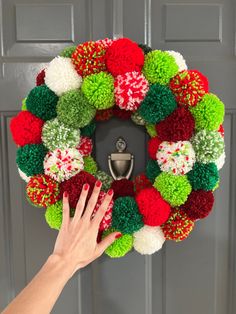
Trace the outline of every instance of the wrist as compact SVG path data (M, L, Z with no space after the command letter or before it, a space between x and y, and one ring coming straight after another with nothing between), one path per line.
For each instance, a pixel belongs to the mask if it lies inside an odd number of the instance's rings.
M76 271L76 269L74 265L73 265L66 259L60 255L58 254L52 253L48 258L46 262L46 264L50 269L50 267L52 268L59 273L60 273L60 276L64 276L65 278L70 279Z

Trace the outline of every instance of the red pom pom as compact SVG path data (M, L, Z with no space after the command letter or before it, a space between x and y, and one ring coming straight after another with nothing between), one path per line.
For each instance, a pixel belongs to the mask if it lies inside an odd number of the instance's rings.
M150 138L148 142L148 151L150 158L156 160L156 155L158 148L162 141L160 141L160 139L156 136L157 137Z
M134 178L134 189L136 194L137 194L142 190L146 188L148 188L152 186L152 183L151 182L144 173L142 173L140 174Z
M61 195L65 192L67 192L69 197L69 203L71 207L75 209L78 201L84 184L86 183L90 185L89 191L88 194L88 198L91 196L95 183L97 180L94 176L84 171L82 171L77 174L66 181L61 182Z
M36 81L36 85L39 86L45 84L45 69L42 70L42 71L37 74Z
M110 109L97 110L96 113L95 119L98 121L106 121L110 119L113 115L113 108L108 108Z
M89 156L92 152L93 146L92 139L88 138L90 137L82 136L80 139L80 140L79 144L77 148L81 155L84 156Z
M101 231L107 230L111 225L112 219L112 210L114 203L114 201L112 200L109 205L103 218L100 224L99 229ZM101 191L99 195L97 203L95 207L92 215L91 218L93 218L95 214L99 209L102 203L105 198L106 194L105 192Z
M119 38L121 39L114 40L111 46L107 49L105 57L107 69L114 76L121 74L125 74L126 72L130 72L135 71L140 72L143 66L144 62L144 54L142 50L138 45L138 44L134 42L127 38Z
M45 122L31 113L32 112L26 111L21 111L16 117L12 118L10 124L10 128L14 142L19 146L23 146L27 144L39 144L42 142L41 138L42 128L44 123Z
M159 140L164 141L175 142L180 141L184 141L188 140L192 137L194 133L195 123L194 119L190 111L186 108L182 107L178 107L174 112L167 117L167 118L156 125L156 129L158 136Z
M218 131L221 135L224 139L224 128L222 124L221 124L218 130Z
M143 189L136 197L136 201L138 205L140 213L142 214L144 223L145 225L154 226L158 226L164 223L168 218L170 214L170 206L161 196L161 194L153 187L149 187L151 188Z
M129 120L131 118L132 112L133 111L129 111L121 109L117 106L114 106L113 108L113 112L114 116L115 116L123 120Z
M125 179L115 180L113 181L111 185L111 189L113 189L114 193L114 194L113 198L116 199L119 197L130 196L134 196L134 186L133 182L129 180L124 178Z
M112 45L113 40L108 38L104 38L106 39L100 39L96 41L96 43L101 44L106 48L107 48Z
M212 192L213 191L198 190L196 191L192 191L189 196L186 202L180 208L184 211L185 211L188 217L193 220L200 219L207 217L211 211L213 207L214 201L214 196Z
M204 95L204 94L208 92L208 80L203 74L196 70L184 70L180 72L170 80L170 82L169 86L171 90L174 94L176 98L177 103L180 105L194 106L201 100Z

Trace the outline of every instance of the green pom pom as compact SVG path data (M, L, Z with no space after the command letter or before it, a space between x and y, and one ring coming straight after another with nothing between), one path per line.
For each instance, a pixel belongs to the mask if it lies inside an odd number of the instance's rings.
M114 104L114 80L111 74L105 73L106 72L101 72L99 73L90 75L86 77L85 78L81 87L82 91L89 102L91 104L100 110L102 109L106 109L112 107Z
M164 85L168 84L171 78L177 74L178 70L178 65L177 65L174 57L167 52L159 50L154 50L150 52L145 56L145 60L143 68L143 73L148 81L153 84L158 83Z
M55 204L48 206L45 212L45 217L46 221L51 228L59 230L61 226L62 222L63 210L63 204L61 199L59 202L58 200ZM70 208L70 217L73 217L74 215L75 209Z
M220 182L220 177L216 184L212 190L213 192L217 189L219 188Z
M150 88L146 96L142 102L138 110L138 112L143 119L149 123L154 124L155 124L163 120L174 111L177 106L174 95L172 93L170 89L166 86L164 86L159 84L155 84L150 87Z
M56 114L56 109L58 98L58 96L51 90L45 85L40 85L32 89L27 97L26 102L27 109L38 117L46 121L56 117L57 113Z
M44 144L48 149L52 151L58 148L62 149L75 147L79 144L80 138L80 130L67 127L66 125L60 122L59 122L57 118L54 119L46 122L43 127L42 134L42 140Z
M139 212L138 206L134 198L127 196L125 197L120 197L115 200L112 213L112 227L122 232L122 233L126 233L131 234L143 227L142 215Z
M32 176L38 174L44 173L44 169L43 164L44 158L47 152L47 150L43 144L32 144L30 145L26 145L18 148L16 158L16 162L21 171L22 171L28 176Z
M166 172L162 172L156 179L154 185L154 186L161 194L164 199L173 207L179 206L185 203L192 189L187 177L188 176L182 175L174 175Z
M146 175L151 182L154 183L154 182L156 178L161 172L161 170L156 160L151 159L149 160L148 161L146 167Z
M189 172L188 172L187 176L192 186L193 190L197 190L202 189L207 191L212 190L214 189L217 184L219 180L219 175L217 167L215 163L203 164L196 162L194 165L193 169Z
M155 124L146 124L145 126L147 131L150 136L150 137L154 137L158 135L157 134Z
M102 189L103 191L107 191L111 186L112 181L113 183L113 178L103 171L99 170L98 170L95 175L96 178L102 182Z
M76 46L69 46L65 48L60 52L59 56L60 55L62 57L72 58L71 57L72 55L76 49Z
M84 162L84 171L85 171L93 175L97 172L97 164L94 159L90 156L88 156L83 158Z
M194 117L195 121L195 128L197 131L205 129L210 131L214 130L218 130L219 126L223 123L224 117L224 105L222 101L215 95L211 93L207 94L205 94L200 102L195 106L190 108L190 110Z
M112 258L117 258L125 256L132 248L133 246L133 236L129 234L124 234L119 238L114 241L105 251L106 254ZM103 232L102 237L102 239L109 235L110 234L116 231L114 228L111 228Z
M138 46L142 49L145 55L152 51L152 48L145 44L139 44Z
M145 120L140 116L138 112L134 112L131 116L132 121L136 124L139 125L143 126L144 124L145 126Z
M80 132L81 130L81 135L83 136L92 137L93 134L96 128L96 124L95 121L91 121L89 124L82 128L81 128Z
M24 98L22 101L22 105L21 110L23 111L27 111L26 100L28 98Z
M72 90L63 94L60 98L58 102L57 108L58 120L62 122L70 127L75 128L80 128L86 126L94 117L96 113L96 109L90 105L85 97L80 90Z
M196 159L198 161L204 163L208 163L216 161L221 155L224 151L224 140L218 131L210 131L202 130L196 134L192 140L192 144L195 151Z

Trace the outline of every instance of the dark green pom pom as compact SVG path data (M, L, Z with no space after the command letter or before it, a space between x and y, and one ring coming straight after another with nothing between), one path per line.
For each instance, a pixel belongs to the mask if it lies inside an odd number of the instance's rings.
M69 46L65 48L60 52L60 56L63 57L71 58L71 56L76 49L76 46L72 45L74 46Z
M151 182L154 183L154 182L156 178L161 172L160 168L156 160L154 160L150 159L147 163L146 168L146 175Z
M138 46L142 49L145 55L152 51L152 48L145 44L139 44Z
M84 127L80 129L82 137L83 136L91 137L93 134L96 128L96 124L94 120L93 121L89 123L89 124Z

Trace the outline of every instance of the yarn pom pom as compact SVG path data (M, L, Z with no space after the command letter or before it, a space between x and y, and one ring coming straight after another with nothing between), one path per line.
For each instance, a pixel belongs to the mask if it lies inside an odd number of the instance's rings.
M180 72L170 80L170 82L169 86L171 90L174 94L176 98L177 103L180 105L194 106L201 100L204 95L204 94L208 92L208 80L203 74L196 70L185 70Z
M223 166L225 163L225 157L226 159L225 150L221 155L215 162L216 165L218 170L220 170Z
M87 156L83 158L84 162L84 170L89 173L94 175L95 174L96 174L98 168L97 165L96 161L90 156Z
M202 99L196 106L191 108L190 110L194 117L195 121L195 127L197 131L204 129L209 130L218 130L224 119L224 105L222 101L215 95L211 93L207 94L205 94Z
M42 142L41 137L42 129L44 122L44 121L34 115L30 112L26 111L20 111L16 117L12 118L10 124L10 128L14 142L19 146L23 146L27 144L39 144Z
M45 85L39 85L41 86L37 86L31 90L27 97L26 102L27 109L35 115L43 120L49 120L56 117L56 107L58 99L58 96L51 90Z
M120 75L117 76L114 83L115 91L115 96L116 104L122 109L133 111L136 111L140 105L141 102L144 98L149 88L149 86L148 82L143 75L138 72L127 72L126 74Z
M113 115L122 120L127 120L131 118L132 112L130 111L124 110L119 108L118 106L114 106L113 109Z
M208 163L216 161L221 155L224 151L224 140L220 134L216 131L210 131L202 130L195 135L192 140L192 145L195 151L196 159L198 161L204 163Z
M113 41L112 39L106 38L104 39L100 39L95 42L99 44L99 45L103 45L106 49L111 46L111 45Z
M138 112L134 112L133 114L132 112L131 118L134 123L138 125L142 125L141 126L145 125L145 120L140 116Z
M96 113L95 120L98 121L106 121L110 119L113 115L113 108L109 108L107 109L97 110Z
M138 45L143 51L145 55L152 51L152 48L145 44L138 44Z
M27 195L32 204L33 204L40 207L46 207L55 203L59 200L60 196L59 184L48 176L43 174L40 174L35 176L31 177L27 185L26 190Z
M193 117L190 111L186 108L182 107L178 107L164 120L160 122L156 125L156 129L158 136L159 139L163 141L173 141L173 142L190 140L194 132L195 124L194 118Z
M42 136L42 140L44 144L48 149L52 151L58 148L60 149L71 148L77 146L80 141L80 130L78 129L69 128L69 127L62 123L56 118L46 122L43 127Z
M58 102L57 108L58 120L62 122L70 127L75 128L80 128L85 126L94 118L96 111L88 102L87 100L80 90L73 90L66 93L61 96Z
M162 197L173 207L181 205L185 203L189 194L190 194L192 188L188 180L187 176L183 175L174 175L169 173L163 172L155 179L154 186L161 194Z
M174 111L174 110L177 106L174 96L168 87L159 84L155 84L151 86L146 96L140 106L138 110L138 112L143 119L149 123L155 124L163 120Z
M197 191L192 191L188 198L188 199L185 204L180 207L181 210L185 211L188 217L192 220L202 219L208 216L210 213L213 207L214 201L214 196L212 192L210 191L199 190Z
M191 170L195 162L195 153L191 143L187 141L169 142L164 141L159 145L157 155L156 153L156 158L161 170L161 171L170 172L176 175L183 175Z
M170 55L174 57L175 61L178 66L178 71L180 72L184 70L187 70L188 68L186 62L186 61L182 55L178 52L171 50L167 50L166 52Z
M119 197L128 196L134 196L134 186L133 182L125 178L124 179L116 180L113 181L111 185L112 190L113 188L114 193L113 198L116 199Z
M43 144L33 144L29 145L26 145L22 147L19 147L17 151L16 162L21 171L25 173L25 175L30 176L36 175L44 172L43 163L44 158L47 152L47 150L44 146Z
M106 61L106 65L109 72L114 76L125 74L126 72L130 72L135 71L140 72L143 66L144 62L144 54L141 48L134 42L127 38L119 38L121 39L114 40L111 46L107 49L105 57Z
M107 191L109 189L110 189L113 179L113 178L103 171L99 170L98 170L95 175L96 178L102 182L102 190Z
M137 204L134 198L133 197L125 196L126 197L121 197L116 199L114 203L112 217L112 227L123 233L133 234L136 230L137 231L144 226L143 225L142 217L139 212Z
M170 216L168 220L165 224L161 226L165 236L166 240L173 240L177 242L182 241L188 237L194 226L194 222L192 220L188 218L187 214L183 211L178 209L173 209Z
M104 72L100 72L100 73L87 76L84 80L81 89L87 99L89 103L98 109L107 109L113 106L115 98L114 97L114 80L111 74L106 73Z
M59 53L61 54L58 54L62 57L69 58L71 58L72 54L75 52L76 48L76 46L74 45L66 47Z
M164 244L165 240L164 234L161 228L162 227L153 227L145 225L141 228L141 229L133 234L134 238L133 248L139 253L143 255L145 254L150 255L160 250Z
M26 99L25 97L22 101L21 111L22 110L23 111L27 111L26 100Z
M92 137L93 134L96 128L96 123L93 121L92 121L84 127L82 128L81 128L80 132L81 130L81 135L83 136Z
M22 180L23 180L27 183L28 183L31 177L26 175L25 173L18 168L18 172Z
M45 69L43 69L37 74L36 81L36 86L39 86L45 84Z
M82 78L75 70L70 58L67 58L58 56L53 59L49 64L45 71L45 83L56 95L60 96L64 93L74 89L76 89L80 87L82 82Z
M48 206L46 211L45 212L45 217L46 221L50 227L51 228L58 230L60 229L62 223L63 209L63 204L61 200L60 200L55 203L55 204ZM70 217L73 217L74 215L75 209L71 208L70 209Z
M146 127L147 133L151 136L149 137L153 137L157 136L157 134L155 124L147 124L149 123L145 124L145 129Z
M114 241L105 251L105 252L109 257L114 258L119 258L124 256L132 249L133 245L133 236L129 234L124 234L119 238ZM110 234L116 231L116 229L112 228L109 229L103 232L102 236L102 240L103 239Z
M188 173L188 178L192 186L193 190L197 190L202 189L208 191L213 189L217 183L219 179L219 175L216 164L214 163L204 164L197 162L194 165L193 169Z
M156 160L156 156L159 146L161 143L161 142L157 136L155 137L153 137L149 139L148 144L148 149L149 157L152 159Z
M154 160L150 159L147 163L146 168L146 175L148 178L152 183L154 182L156 178L161 172L160 168L156 160Z
M219 127L218 131L221 135L224 139L224 128L222 124L219 126Z
M88 137L84 136L83 135L80 139L80 141L77 147L77 148L81 155L85 157L90 155L92 153L93 145L92 139Z
M59 149L56 149L53 151L48 152L44 160L44 168L45 174L46 174L58 182L60 182L68 179L81 171L84 167L84 162L82 157L78 150L74 148L67 148L63 150Z
M144 173L142 173L138 175L134 178L134 189L136 194L137 194L142 190L148 188L152 186L152 183L147 177Z
M104 216L99 226L99 230L102 231L106 230L111 227L112 217L112 209L115 201L111 200L110 204L109 204ZM92 219L94 217L96 213L99 209L105 198L106 194L105 192L101 191L98 197L98 199L93 212L91 216Z
M136 197L136 201L138 205L139 209L139 211L143 217L143 221L145 225L154 226L158 226L164 223L168 218L170 214L170 205L162 198L160 193L153 187L149 187L151 188L143 189Z

